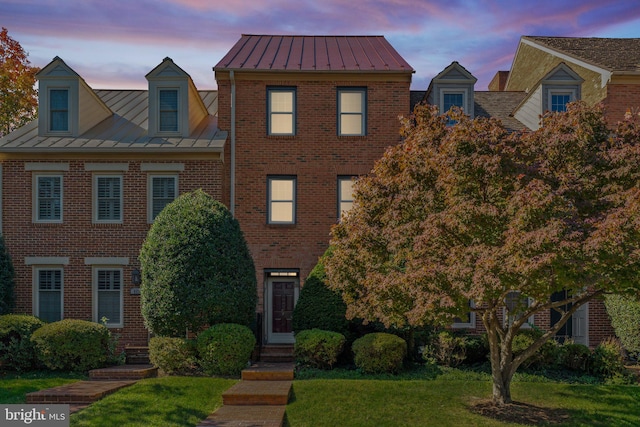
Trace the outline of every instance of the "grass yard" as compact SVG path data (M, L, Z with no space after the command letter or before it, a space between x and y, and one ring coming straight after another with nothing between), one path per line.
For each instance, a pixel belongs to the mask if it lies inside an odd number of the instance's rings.
M164 427L181 426L194 426L201 420L205 418L222 404L221 393L237 382L236 380L202 377L163 377L142 380L133 385L108 396L71 416L70 426L90 426L111 427L138 426L145 427L160 426Z
M396 427L401 426L515 426L524 424L502 422L474 413L470 409L471 404L482 402L490 398L492 384L486 379L477 378L461 379L459 373L443 374L434 379L405 379L400 380L380 379L307 379L294 381L294 395L287 407L287 425L291 427L356 426ZM564 416L568 416L570 420L554 425L571 426L638 426L640 418L640 386L612 386L523 381L512 384L512 395L514 400L538 407L555 408ZM524 414L535 411L535 407L528 406L521 408Z
M26 394L32 392L86 379L86 376L79 374L55 373L46 371L44 372L32 372L21 374L14 374L0 375L0 403L5 404L18 404L26 402Z

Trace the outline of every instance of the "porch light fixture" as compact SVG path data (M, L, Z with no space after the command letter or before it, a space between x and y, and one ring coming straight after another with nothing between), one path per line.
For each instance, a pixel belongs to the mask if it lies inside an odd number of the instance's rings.
M134 286L136 286L140 285L141 281L141 273L139 269L135 268L134 268L131 273L131 281Z

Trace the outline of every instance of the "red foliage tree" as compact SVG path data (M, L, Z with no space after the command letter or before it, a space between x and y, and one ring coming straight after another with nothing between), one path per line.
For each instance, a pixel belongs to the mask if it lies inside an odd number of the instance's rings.
M447 325L469 310L469 300L486 328L490 347L494 403L511 403L510 382L518 367L552 337L580 306L606 292L625 292L638 287L640 252L640 175L640 129L632 117L622 124L616 136L611 136L600 110L580 103L571 105L566 113L545 115L541 129L527 133L508 133L497 120L480 118L471 120L457 110L448 115L457 121L453 126L434 107L420 106L402 124L403 144L391 147L376 164L370 176L360 178L355 185L355 206L332 231L333 255L325 261L328 286L341 292L348 307L347 315L399 327L433 324ZM532 315L555 309L561 318L523 353L514 355L511 347L516 334ZM551 294L565 290L566 299L551 302Z
M31 66L26 53L19 43L10 37L6 28L2 27L0 34L0 137L25 124L36 117L38 100L35 85L35 75L39 70L39 68Z

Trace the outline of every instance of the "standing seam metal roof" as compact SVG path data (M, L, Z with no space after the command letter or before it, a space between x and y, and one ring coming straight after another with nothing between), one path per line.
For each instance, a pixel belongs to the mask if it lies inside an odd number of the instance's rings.
M301 36L279 35L243 35L240 39L213 69L216 70L281 71L314 71L403 72L414 73L413 69L383 36Z

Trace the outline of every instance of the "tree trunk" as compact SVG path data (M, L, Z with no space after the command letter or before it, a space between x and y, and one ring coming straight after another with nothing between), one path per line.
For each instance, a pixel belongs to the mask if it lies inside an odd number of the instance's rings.
M483 321L487 330L487 334L490 350L490 357L493 386L492 399L495 404L500 405L508 404L512 402L510 390L511 381L513 376L512 356L510 346L505 346L505 343L500 338L498 333L499 323L497 317L489 315L485 318L483 315Z

